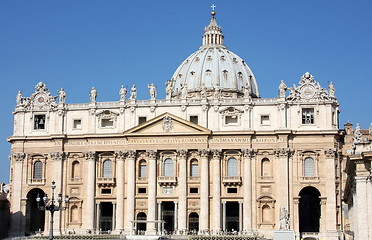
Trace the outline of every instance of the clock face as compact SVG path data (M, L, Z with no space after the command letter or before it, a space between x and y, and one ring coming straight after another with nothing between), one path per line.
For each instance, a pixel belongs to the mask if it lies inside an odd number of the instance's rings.
M302 96L306 98L310 98L313 97L314 93L314 87L307 85L309 86L304 86L302 89Z
M35 103L36 104L41 105L45 103L47 98L45 94L40 94L36 96L34 101Z

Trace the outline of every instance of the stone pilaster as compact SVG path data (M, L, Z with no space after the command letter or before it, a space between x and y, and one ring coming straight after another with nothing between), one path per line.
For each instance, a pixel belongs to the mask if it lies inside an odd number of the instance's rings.
M95 182L96 178L95 174L96 170L96 153L92 151L88 152L85 152L84 155L87 167L88 172L87 177L87 185L86 192L87 190L86 199L86 206L84 214L85 224L85 228L88 230L93 230L94 228L94 224L95 202Z
M131 221L133 221L135 216L134 217L135 209L135 164L136 152L132 150L130 150L129 152L128 150L127 161L128 165L127 178L127 198L126 211L126 215L125 230L127 234L131 233L132 229L131 225Z
M251 230L252 228L252 207L253 209L252 200L252 177L251 164L251 160L255 155L255 150L253 149L242 149L244 166L243 172L244 176L243 181L243 193L244 191L243 200L243 204L244 208L243 213L243 230Z
M209 226L209 171L208 173L209 165L209 160L208 158L209 154L209 150L207 149L201 149L199 151L201 158L201 168L200 189L200 219L199 223L200 229L198 230L203 231L208 230Z
M221 150L214 149L216 150L212 150L213 156L212 160L213 172L212 174L213 178L213 226L213 230L217 231L221 230L221 161L220 163Z
M178 228L179 232L184 232L187 228L187 170L186 172L187 166L187 150L179 150L178 152L180 167L181 171L179 171L179 183L178 187L179 195L179 200L178 219Z
M356 167L355 186L356 190L355 199L356 205L355 203L356 209L353 211L357 211L357 217L354 218L356 228L355 231L355 239L370 239L369 232L369 225L368 208L371 208L370 202L372 201L368 197L368 193L367 189L371 183L369 177L369 171L360 171L360 169L364 168L364 161L355 161L357 165L361 165Z
M54 169L53 177L52 181L53 179L55 181L56 185L55 193L58 194L58 193L62 193L63 189L63 160L65 155L64 152L53 152L50 154L53 162L53 171ZM54 223L53 227L56 234L60 233L61 229L61 218L62 212L58 211L54 213Z
M327 148L329 149L325 149L325 158L327 174L326 177L326 194L327 198L326 209L326 219L327 217L326 225L327 235L333 235L336 231L337 233L336 222L337 224L336 215L336 191L335 178L336 180L335 171L335 167L336 149L332 148Z
M279 202L279 210L283 207L287 209L289 213L291 211L289 207L289 171L288 173L289 165L289 156L290 152L289 148L276 148L278 149L274 149L275 154L278 159L279 159L280 173L279 186L280 186L278 190Z
M22 229L22 217L27 213L25 212L21 212L22 185L23 179L23 165L25 157L25 153L14 153L11 155L13 167L13 175L12 177L13 183L11 209L11 221L12 223L10 233L11 236L19 235L19 233L24 233L24 229Z
M120 151L115 152L115 153L117 164L117 182L116 195L117 193L116 200L116 224L115 229L119 234L124 228L124 171L124 164L125 154L127 153Z
M155 150L152 150L148 151L148 220L151 221L155 221L156 219L156 193L157 185L156 187L157 182L156 181L156 161L157 151ZM146 234L151 235L155 235L156 233L155 223L154 222L150 222L148 223L147 224L147 229Z

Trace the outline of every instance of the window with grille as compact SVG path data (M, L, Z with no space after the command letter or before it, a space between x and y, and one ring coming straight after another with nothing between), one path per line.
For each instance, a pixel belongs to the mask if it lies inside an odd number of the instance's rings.
M307 157L304 161L304 176L306 177L310 177L314 176L314 162L313 158L309 157Z
M102 177L105 178L112 178L112 161L110 160L105 160L103 163L103 172Z
M197 177L198 175L198 162L195 160L191 162L190 176L193 177Z
M139 177L143 177L141 178L147 177L147 166L145 161L141 161L140 164L140 165Z
M33 179L42 179L42 162L40 161L36 161L34 164L33 175Z
M173 177L173 160L171 158L167 158L166 160L165 158L164 165L164 176L167 177Z
M37 130L41 129L45 129L45 119L46 121L45 115L35 115L34 118L34 129Z
M237 176L237 162L236 158L230 158L227 163L227 175L230 176Z
M302 124L314 124L314 109L312 108L306 108L302 109Z

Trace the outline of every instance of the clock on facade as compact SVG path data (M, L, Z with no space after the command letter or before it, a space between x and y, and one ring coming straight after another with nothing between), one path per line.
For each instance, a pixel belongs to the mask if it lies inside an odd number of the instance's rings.
M303 87L302 90L302 96L306 98L310 98L313 97L314 93L314 87L309 85L307 85Z

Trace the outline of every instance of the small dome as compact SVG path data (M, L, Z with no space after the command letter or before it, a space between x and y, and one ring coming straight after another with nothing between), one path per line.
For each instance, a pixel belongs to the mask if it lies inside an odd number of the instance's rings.
M205 28L205 32L203 36L203 44L200 49L189 56L178 68L173 75L171 80L172 90L172 96L178 95L181 88L186 87L189 92L197 92L204 88L209 92L214 90L216 87L221 90L222 93L227 92L235 92L238 96L242 94L244 86L250 86L251 97L259 97L258 87L252 71L240 57L226 48L223 44L223 38L221 26L218 26L214 15L212 13L212 18L209 26Z

